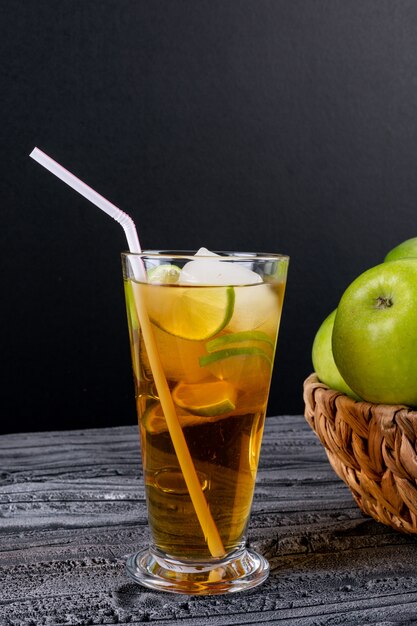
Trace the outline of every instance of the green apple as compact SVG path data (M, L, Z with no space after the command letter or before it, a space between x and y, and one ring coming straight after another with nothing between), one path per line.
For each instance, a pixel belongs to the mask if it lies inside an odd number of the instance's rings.
M320 381L332 389L342 392L356 399L360 399L346 383L342 377L335 363L332 350L332 335L336 311L336 309L325 318L318 330L314 339L312 350L312 359L314 370Z
M404 258L399 260L383 263L364 272L344 292L337 309L332 336L332 348L336 365L347 384L361 397L370 402L388 404L401 404L417 406L417 258Z
M401 243L388 252L384 259L384 262L396 260L404 258L413 257L417 257L417 237L413 237Z

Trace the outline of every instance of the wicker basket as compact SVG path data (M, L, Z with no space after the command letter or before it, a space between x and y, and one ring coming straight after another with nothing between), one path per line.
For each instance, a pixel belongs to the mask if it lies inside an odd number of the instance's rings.
M357 503L364 513L383 523L403 532L417 533L417 412L403 406L395 405L378 405L365 402L357 402L339 392L330 389L319 381L316 375L312 374L304 381L305 416L308 423L318 436L325 448L331 464L337 474L349 487Z

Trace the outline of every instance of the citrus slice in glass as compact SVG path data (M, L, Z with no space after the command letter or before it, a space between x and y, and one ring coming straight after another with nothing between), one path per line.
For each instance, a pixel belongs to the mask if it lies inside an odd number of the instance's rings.
M237 388L246 392L261 391L266 397L268 390L270 381L272 366L272 360L265 351L260 348L251 346L235 347L227 348L213 352L204 356L199 359L200 366L219 379L230 383Z
M212 417L226 414L232 412L236 407L237 390L233 385L228 382L219 380L219 381L191 384L179 383L174 389L172 393L173 400L176 405L196 415L207 417Z
M142 416L140 422L149 434L159 434L168 431L167 423L161 406L159 402L156 402L148 407ZM204 416L193 414L177 406L176 409L178 419L182 428L197 426L215 422L220 420L230 415L234 415L233 410L224 415Z
M131 326L132 330L138 330L139 324L137 317L137 313L135 303L133 290L131 281L125 280L124 283L125 297L129 323Z
M199 358L206 353L204 342L192 341L174 336L154 326L153 332L161 364L166 378L170 381L185 381L189 383L197 383L210 376L206 369L200 367ZM143 370L147 378L152 377L150 364L142 336L141 338L141 349L140 356Z
M149 270L147 274L149 283L153 283L162 284L173 284L177 283L180 275L181 269L175 265L169 264L161 264Z
M247 347L256 346L265 348L271 350L274 346L274 342L271 338L270 335L264 332L256 330L251 330L249 331L240 331L242 332L224 334L211 340L206 343L206 348L207 352L211 353L220 349L244 345Z
M136 297L143 297L151 321L161 329L177 337L192 340L205 340L211 338L225 327L232 317L234 308L234 287L215 287L209 286L201 287L173 285L163 285L141 284L135 283L134 288Z
M147 408L142 416L140 421L142 425L146 430L148 432L152 434L159 434L168 430L167 423L161 406L159 402L155 402ZM194 425L199 422L202 418L190 414L185 411L177 410L177 416L182 427Z

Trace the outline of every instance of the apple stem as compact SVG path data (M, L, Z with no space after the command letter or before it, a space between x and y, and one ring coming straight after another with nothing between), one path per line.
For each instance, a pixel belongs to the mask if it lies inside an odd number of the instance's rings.
M376 308L380 309L384 309L389 308L393 305L393 301L390 297L386 297L380 296L376 299Z

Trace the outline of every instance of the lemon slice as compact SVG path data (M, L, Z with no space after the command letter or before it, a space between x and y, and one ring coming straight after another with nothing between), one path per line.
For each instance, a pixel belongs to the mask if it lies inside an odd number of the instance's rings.
M162 284L173 284L177 283L180 275L181 269L175 265L167 264L161 264L149 270L147 274L149 282L155 284L155 283Z
M232 317L234 308L234 287L197 287L191 286L183 287L179 285L158 285L133 283L137 298L143 297L151 321L161 329L177 337L192 340L205 340L212 337L226 326Z
M236 406L237 391L233 385L225 381L216 381L197 384L191 384L179 383L174 389L172 393L172 398L176 405L196 415L207 417L212 417L226 414L234 410Z
M221 350L205 355L199 359L200 366L222 381L228 382L237 388L248 393L251 392L259 391L267 397L270 382L272 366L272 359L261 348L250 346L243 347L232 347Z
M256 345L259 342L267 344L268 348L274 347L274 342L268 334L261 331L254 330L250 331L245 331L234 333L225 334L221 336L211 340L206 343L207 352L211 353L219 349L227 347L231 347L236 344L238 345L244 343L248 346Z

